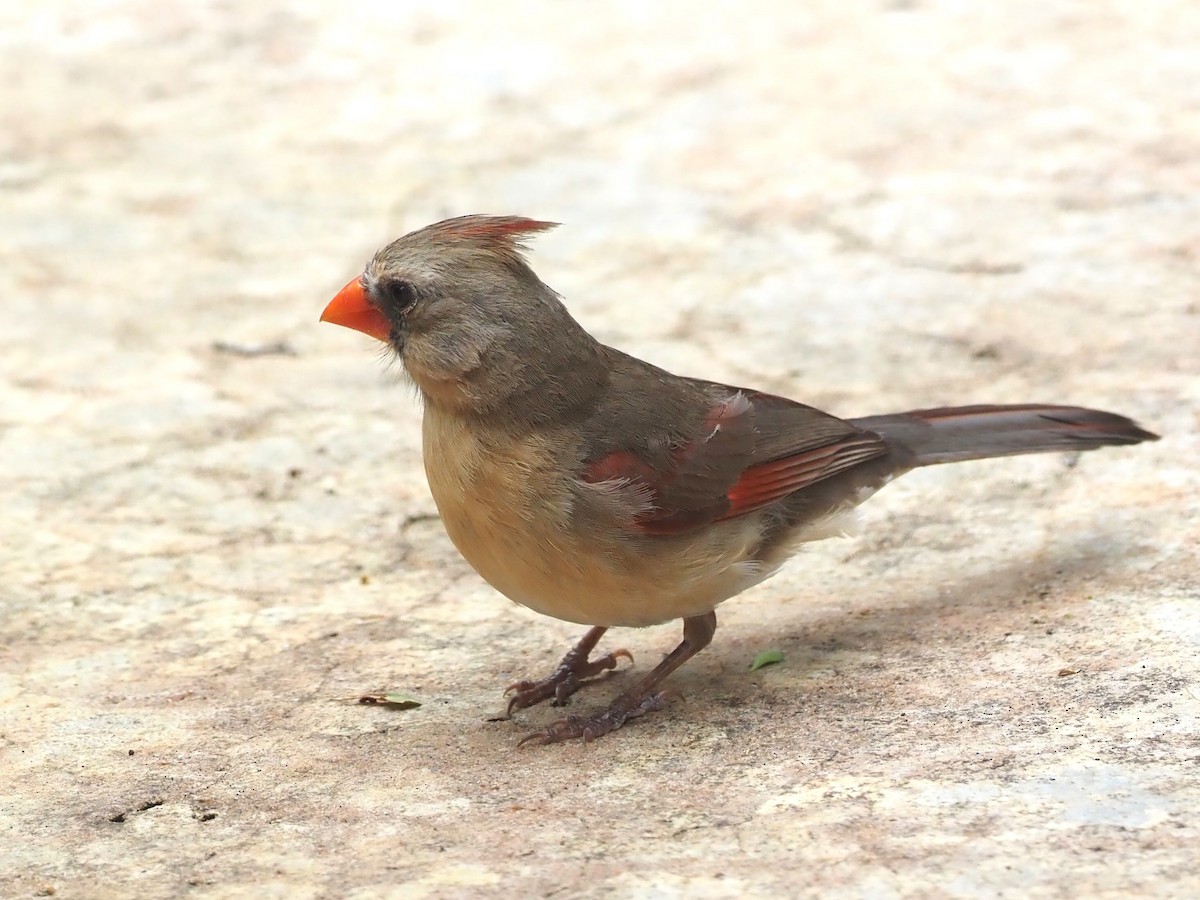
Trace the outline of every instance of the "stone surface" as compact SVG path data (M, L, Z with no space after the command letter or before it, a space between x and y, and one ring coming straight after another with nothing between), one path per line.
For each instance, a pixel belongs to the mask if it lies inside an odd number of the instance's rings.
M1195 896L1200 893L1200 663L1196 544L1200 538L1200 7L1191 2L815 3L145 3L40 4L18 0L0 10L0 282L5 314L0 357L0 896L468 896L502 890L521 896ZM511 606L470 572L442 533L420 469L418 408L367 338L316 323L322 305L382 241L451 213L521 213L566 223L537 242L535 267L599 337L675 370L769 388L849 416L952 402L1058 400L1121 410L1165 434L1161 443L1083 456L998 461L915 472L865 506L862 536L815 545L778 577L722 608L716 643L673 679L683 700L595 744L513 749L520 736L557 715L544 707L498 722L503 684L548 669L579 631ZM672 626L609 635L646 669L679 638ZM382 689L415 693L425 705L407 712L353 702ZM628 674L580 694L576 708L603 703ZM750 673L755 654L780 649L783 663Z

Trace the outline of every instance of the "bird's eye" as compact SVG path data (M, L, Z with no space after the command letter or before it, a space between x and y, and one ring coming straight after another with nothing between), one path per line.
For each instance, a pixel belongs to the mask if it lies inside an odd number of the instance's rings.
M408 312L415 304L417 297L415 289L411 283L401 280L386 280L379 283L376 288L376 293L387 312L396 314Z

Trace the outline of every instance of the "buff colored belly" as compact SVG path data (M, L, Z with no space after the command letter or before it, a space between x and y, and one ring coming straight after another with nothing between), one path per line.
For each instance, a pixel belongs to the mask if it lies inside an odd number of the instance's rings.
M576 498L569 486L550 474L551 453L543 438L531 437L515 445L467 431L458 421L427 406L424 427L425 466L430 487L448 533L455 546L483 578L513 601L553 617L582 624L641 626L702 614L770 574L770 570L749 560L759 541L758 524L750 520L729 522L700 536L634 537L620 530L587 529L585 534L571 529Z

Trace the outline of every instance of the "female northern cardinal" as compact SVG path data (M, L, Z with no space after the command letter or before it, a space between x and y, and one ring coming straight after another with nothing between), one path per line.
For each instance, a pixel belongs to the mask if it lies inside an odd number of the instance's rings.
M614 667L623 650L594 659L589 656L608 626L646 626L682 617L684 639L660 664L598 714L560 719L523 740L547 743L602 735L663 704L665 677L709 643L716 629L715 606L771 575L804 542L840 532L836 520L899 474L923 465L1016 454L1084 450L1157 439L1125 417L1091 409L1036 404L935 409L843 420L780 396L677 376L598 342L573 319L552 290L540 281L521 256L523 237L555 225L516 217L467 216L444 221L406 235L382 249L324 310L322 320L354 328L389 344L422 394L424 462L430 487L448 534L462 555L492 586L516 602L556 618L593 626L547 679L514 683L508 711L549 699L559 706L587 679Z

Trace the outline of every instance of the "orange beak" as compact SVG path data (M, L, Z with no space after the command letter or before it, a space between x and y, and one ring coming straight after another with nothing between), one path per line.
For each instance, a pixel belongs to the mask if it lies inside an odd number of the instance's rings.
M355 278L342 288L324 310L319 320L357 330L384 342L388 341L391 327L386 317L368 301L361 278Z

